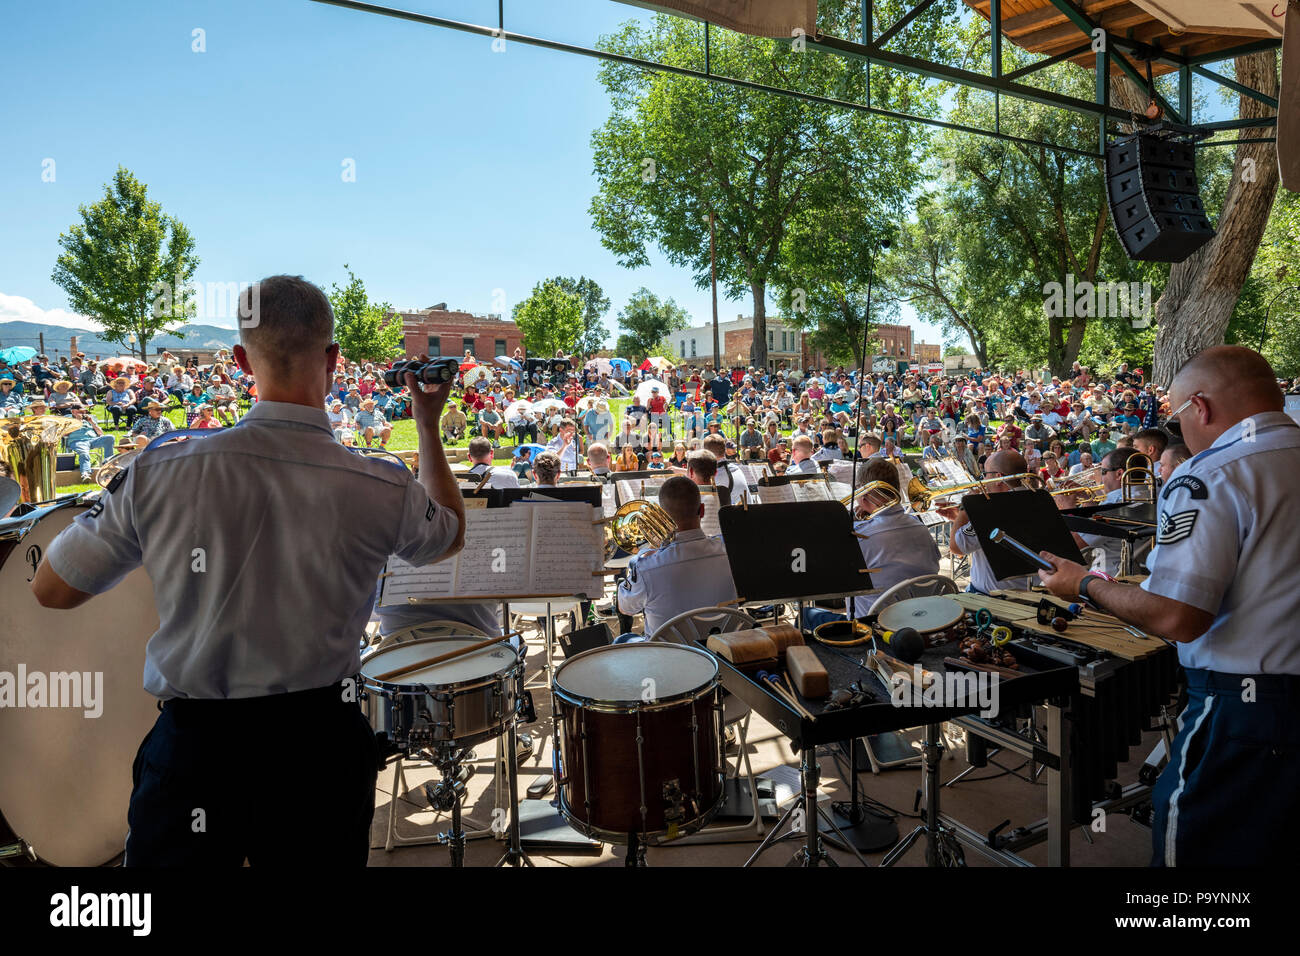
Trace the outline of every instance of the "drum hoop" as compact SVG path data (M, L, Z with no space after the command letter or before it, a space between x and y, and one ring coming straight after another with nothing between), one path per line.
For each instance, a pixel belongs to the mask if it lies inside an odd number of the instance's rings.
M965 611L960 604L945 595L939 595L934 597L944 598L952 602L957 612L951 621L945 624L924 628L911 624L899 625L912 627L921 635L940 632L953 627L963 620ZM932 598L911 598L906 600L929 600ZM891 607L896 607L907 602L901 601Z
M511 644L508 639L503 639L501 644L514 653L514 660L489 674L443 684L427 682L387 682L361 674L362 683L367 688L382 692L391 688L398 689L407 689L414 694L433 694L432 687L442 691L451 691L467 689L494 683L509 677L515 671L523 665L520 649ZM392 647L409 647L424 643L433 643L447 640L443 638L427 638L396 645ZM372 661L388 651L379 651L367 656L367 662Z
M720 676L716 673L707 683L695 689L666 697L660 697L651 702L639 701L612 701L599 698L590 698L567 691L553 683L552 690L556 697L583 710L602 713L630 715L640 713L646 713L675 708L685 703L698 701L714 691L720 683Z
M613 831L581 821L572 815L571 806L564 792L564 788L560 787L557 793L559 811L569 825L583 835L618 845L625 844L628 833L621 831ZM719 797L707 810L698 817L692 819L678 829L677 839L700 831L711 822L724 803L726 775L722 772L713 771L713 775L719 786ZM647 832L638 831L638 836L647 841L671 843L673 840L666 840L669 830L664 829Z
M560 676L566 667L590 655L609 652L613 648L639 645L614 645L610 644L584 651L556 667L551 681L552 693L562 696L571 703L600 712L631 713L652 708L634 706L645 703L640 701L627 701L613 702L598 698L589 698L565 689L559 683ZM712 674L707 682L695 690L704 690L720 681L720 670L716 658L708 652L685 644L648 642L654 644L690 652L706 660L712 668ZM693 699L691 690L676 695L656 698L655 704ZM605 711L599 704L616 705L633 705Z

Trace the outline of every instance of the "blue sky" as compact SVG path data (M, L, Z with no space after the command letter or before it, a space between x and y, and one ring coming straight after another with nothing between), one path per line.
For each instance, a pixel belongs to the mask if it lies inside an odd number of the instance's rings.
M589 134L606 119L608 105L592 59L514 44L497 54L485 38L298 0L115 0L111 2L8 3L0 46L4 147L0 152L0 317L73 324L63 292L50 281L60 233L78 220L77 205L97 201L118 163L132 169L167 212L185 221L196 235L200 282L250 281L273 272L300 273L323 285L344 280L345 262L365 281L372 297L406 309L440 302L475 312L508 311L546 276L586 274L601 283L614 304L606 323L615 334L615 313L641 285L679 302L701 323L710 318L709 290L696 290L688 273L657 258L650 267L626 271L600 243L587 212L594 189ZM508 29L587 45L643 10L610 0L506 0ZM495 23L496 0L405 0L409 9L480 23ZM721 301L720 319L750 313L749 301ZM195 28L205 31L206 53L192 52ZM343 161L355 160L356 182L342 181ZM918 339L940 341L937 328L918 326ZM54 160L55 182L42 182L42 163Z

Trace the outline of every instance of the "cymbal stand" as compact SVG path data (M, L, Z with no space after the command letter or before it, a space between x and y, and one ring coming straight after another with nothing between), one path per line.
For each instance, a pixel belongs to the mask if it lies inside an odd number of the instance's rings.
M926 866L965 866L964 854L957 836L940 819L940 765L944 747L940 724L926 724L922 751L922 777L925 812L923 822L887 853L881 862L881 866L891 866L900 860L923 834L926 838Z

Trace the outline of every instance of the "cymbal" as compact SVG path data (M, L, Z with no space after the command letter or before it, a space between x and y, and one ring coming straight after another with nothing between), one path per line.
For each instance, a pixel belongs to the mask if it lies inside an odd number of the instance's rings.
M950 598L939 596L906 599L886 607L878 617L879 626L887 630L897 630L903 627L911 627L923 634L947 629L957 622L964 614L962 607Z

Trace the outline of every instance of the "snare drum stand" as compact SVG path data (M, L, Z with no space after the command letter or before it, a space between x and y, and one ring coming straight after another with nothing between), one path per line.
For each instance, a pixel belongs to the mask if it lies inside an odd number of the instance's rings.
M764 851L777 842L805 837L805 844L786 865L808 867L821 865L838 866L837 862L827 854L824 844L828 844L839 850L852 852L864 866L870 865L853 844L847 839L829 814L818 805L817 794L820 772L816 757L816 747L806 747L802 750L800 773L801 789L789 808L743 866L749 868ZM836 837L820 832L818 820L819 816L835 831ZM791 829L778 837L777 835L788 819L792 821Z
M518 713L509 721L507 739L507 772L510 814L507 850L494 865L498 867L505 865L534 867L533 862L522 848L520 833L520 803L517 791L517 737L516 726L518 718Z
M918 838L924 835L927 841L925 856L927 866L965 866L964 853L957 837L940 819L940 764L944 747L941 726L937 724L926 724L923 745L922 776L925 811L923 822L886 854L880 866L891 866L904 856Z
M451 812L451 831L438 834L438 841L449 846L452 867L464 867L466 835L461 824L461 804L466 781L472 768L461 766L467 751L453 743L439 743L431 755L432 761L438 769L442 779L436 784L426 784L424 788L431 807L438 812Z

